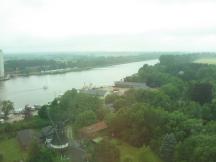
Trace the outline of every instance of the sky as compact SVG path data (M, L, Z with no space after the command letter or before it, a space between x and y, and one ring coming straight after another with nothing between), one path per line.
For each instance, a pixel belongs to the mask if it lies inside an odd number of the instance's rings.
M66 51L191 51L216 51L216 0L0 0L0 49L6 52L21 52Z

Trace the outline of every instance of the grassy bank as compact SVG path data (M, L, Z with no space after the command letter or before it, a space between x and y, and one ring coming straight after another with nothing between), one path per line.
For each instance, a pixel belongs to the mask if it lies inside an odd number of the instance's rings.
M195 59L194 63L198 63L207 64L216 64L216 58L201 58L196 60Z
M11 162L18 161L22 159L26 159L27 155L27 152L23 151L20 147L17 140L15 139L17 138L11 138L9 139L5 139L0 141L0 154L4 155L3 156L3 161L7 162Z
M161 162L161 161L157 155L148 147L144 147L140 148L134 147L130 145L120 141L116 139L113 139L112 142L113 143L119 148L120 152L120 162L124 162L127 160L125 159L130 159L134 162Z

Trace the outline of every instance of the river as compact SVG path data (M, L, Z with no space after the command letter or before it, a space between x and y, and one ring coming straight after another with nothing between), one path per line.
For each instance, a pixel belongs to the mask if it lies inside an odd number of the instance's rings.
M0 83L0 100L10 100L14 103L15 109L22 109L27 104L33 105L37 104L41 105L53 100L57 96L64 93L64 92L73 88L79 89L86 85L91 84L96 87L101 86L106 86L113 85L114 81L118 81L127 76L137 73L138 69L142 67L144 64L153 65L159 62L156 60L148 60L146 61L136 62L105 67L101 68L96 68L85 71L74 72L70 72L63 74L47 75L33 76L13 78L13 79L1 82ZM47 85L47 89L42 88Z

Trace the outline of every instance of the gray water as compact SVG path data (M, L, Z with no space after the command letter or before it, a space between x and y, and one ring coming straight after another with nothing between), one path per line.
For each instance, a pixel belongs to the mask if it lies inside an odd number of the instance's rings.
M21 109L27 104L33 105L36 104L45 104L53 100L57 96L64 93L64 92L73 88L79 89L86 85L91 84L96 87L101 86L109 86L114 84L114 81L118 81L127 76L137 73L138 69L145 64L152 65L156 64L159 60L149 60L147 61L137 62L118 65L100 68L95 68L90 70L78 72L69 72L64 74L46 75L37 76L21 77L16 78L2 82L0 82L0 100L10 100L13 102L16 109ZM45 86L49 88L45 90L43 87Z

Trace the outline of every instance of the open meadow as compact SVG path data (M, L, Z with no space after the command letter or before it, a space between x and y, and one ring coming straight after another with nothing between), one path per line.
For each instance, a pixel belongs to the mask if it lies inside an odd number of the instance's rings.
M194 61L196 63L211 64L216 64L216 58L201 58Z

